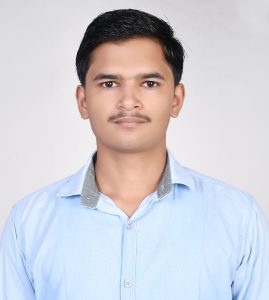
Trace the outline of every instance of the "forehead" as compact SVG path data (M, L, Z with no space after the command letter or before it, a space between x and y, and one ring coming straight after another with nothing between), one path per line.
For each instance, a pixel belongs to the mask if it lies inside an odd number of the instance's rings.
M108 71L124 71L140 73L139 72L157 71L165 73L171 73L170 67L164 56L162 45L157 40L149 38L142 38L132 38L127 40L114 42L106 42L100 45L92 52L90 64L88 72L92 74L101 71L105 72Z

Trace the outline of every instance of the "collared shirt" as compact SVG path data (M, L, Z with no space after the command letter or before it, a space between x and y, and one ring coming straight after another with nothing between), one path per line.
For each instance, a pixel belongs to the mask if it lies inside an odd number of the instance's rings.
M269 232L267 222L253 197L242 191L229 185L191 170L179 164L168 149L166 166L158 189L146 197L130 218L107 196L101 193L96 186L94 170L95 153L76 174L59 181L26 197L15 204L6 223L0 242L0 300L7 300L147 300L151 299L158 300L269 300Z

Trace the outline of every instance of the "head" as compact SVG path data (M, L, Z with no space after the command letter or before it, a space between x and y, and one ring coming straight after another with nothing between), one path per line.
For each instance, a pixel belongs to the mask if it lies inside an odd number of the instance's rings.
M162 47L164 56L171 68L173 73L175 87L180 82L183 70L184 54L184 50L181 44L174 35L173 28L163 20L153 15L139 10L131 9L120 9L118 10L108 11L96 17L89 25L85 33L76 56L76 63L77 73L81 84L84 86L86 75L92 60L92 53L100 44L108 42L117 42L138 37L146 37L154 39L158 41Z
M165 135L169 122L170 117L177 117L184 101L184 86L180 82L183 70L184 52L182 45L174 36L172 28L164 21L152 15L142 11L131 9L120 9L106 12L95 18L88 27L78 50L76 60L77 73L81 84L77 88L76 94L79 110L83 119L89 119L97 141L97 145L112 148L117 151L125 151L130 152L141 151L165 142Z

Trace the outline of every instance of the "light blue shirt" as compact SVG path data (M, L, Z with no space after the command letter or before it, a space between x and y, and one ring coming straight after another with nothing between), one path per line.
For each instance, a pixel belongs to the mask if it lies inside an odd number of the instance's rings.
M1 238L0 249L0 300L7 300L147 300L269 300L269 234L268 225L254 199L248 194L217 180L210 178L180 165L168 150L167 163L158 189L143 200L138 208L130 218L107 196L99 192L95 182L94 169L95 153L77 173L38 191L17 202L13 208L7 221Z

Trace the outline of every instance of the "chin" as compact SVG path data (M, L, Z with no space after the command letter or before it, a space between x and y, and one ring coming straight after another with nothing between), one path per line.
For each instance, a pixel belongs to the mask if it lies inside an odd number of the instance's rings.
M148 144L142 143L121 143L119 142L115 144L115 141L112 145L112 143L106 143L108 144L102 143L101 142L102 146L99 148L105 148L109 149L114 152L125 153L137 153L146 151L150 149L151 148Z
M129 145L122 146L116 145L118 146L113 147L113 150L117 152L124 153L135 153L142 152L146 150L145 145L137 145L133 146Z
M145 134L143 137L135 138L117 138L117 137L113 139L96 139L98 149L106 148L106 149L114 152L125 153L133 153L146 152L157 148L161 145L163 144L164 140L162 139L150 139L149 136L145 137Z

